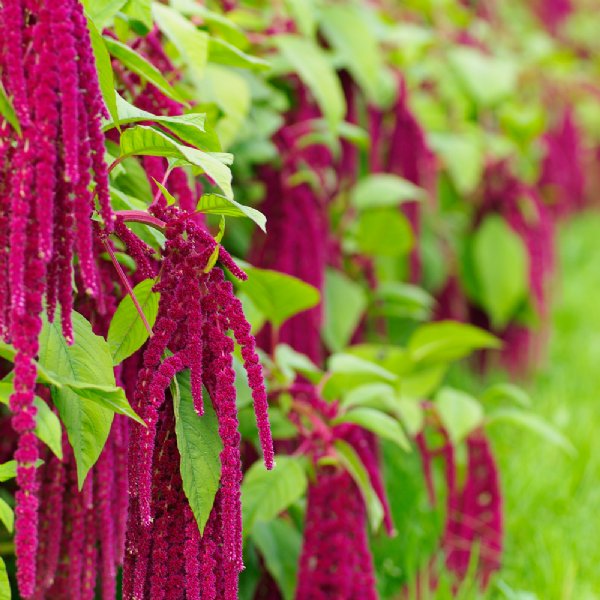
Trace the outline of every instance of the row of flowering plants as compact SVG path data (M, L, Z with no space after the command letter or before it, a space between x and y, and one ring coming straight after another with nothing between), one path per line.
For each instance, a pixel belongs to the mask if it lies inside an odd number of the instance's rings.
M570 451L569 441L536 417L524 392L501 376L488 386L470 383L465 366L478 375L502 367L519 378L542 357L556 220L584 206L596 185L589 173L600 141L591 58L597 41L572 4L555 0L526 10L517 2L298 0L284 1L0 0L0 428L0 598L67 599L207 599L429 597L489 586L502 561L503 520L500 478L486 429L501 421L525 427Z

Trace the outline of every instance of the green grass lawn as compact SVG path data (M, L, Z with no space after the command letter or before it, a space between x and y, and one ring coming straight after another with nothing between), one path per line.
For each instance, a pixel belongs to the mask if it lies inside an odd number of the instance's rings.
M527 386L533 402L533 410L569 438L578 452L572 458L543 440L527 432L499 425L491 432L499 462L505 498L506 524L506 549L503 568L490 597L520 600L588 600L600 598L600 214L583 214L564 226L560 236L554 307L552 314L552 332L546 363Z

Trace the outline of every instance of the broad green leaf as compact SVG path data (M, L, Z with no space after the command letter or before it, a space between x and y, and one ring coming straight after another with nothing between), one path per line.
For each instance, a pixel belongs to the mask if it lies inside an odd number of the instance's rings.
M478 283L480 298L495 328L501 329L507 325L527 295L529 287L529 263L527 251L522 240L499 215L489 215L474 235L472 246L473 265Z
M201 417L196 413L191 393L189 371L177 374L174 384L176 390L173 396L173 404L176 422L177 443L181 459L180 468L184 491L197 522L201 535L204 530L214 503L215 495L219 488L221 473L220 453L223 447L219 434L217 418L208 395L204 397L204 415Z
M483 409L480 403L473 397L461 391L450 388L442 388L436 396L435 404L439 417L451 440L454 444L458 444L463 440L473 431L482 425L484 418Z
M85 0L84 4L86 9L87 14L94 24L98 31L102 31L107 26L111 23L115 16L122 8L126 4L127 0Z
M445 361L440 363L422 364L414 366L401 378L401 393L402 397L414 400L421 400L429 398L433 392L437 389L443 380L448 370L448 365Z
M0 464L0 482L4 482L11 479L15 478L16 474L17 464L15 460L11 460L4 463ZM43 463L42 459L38 459L35 464L36 468L39 468Z
M402 423L410 436L415 436L422 430L425 422L425 415L420 403L409 398L401 397L397 399L396 413L397 412Z
M367 306L367 298L362 286L352 280L343 273L337 270L328 268L325 275L324 302L324 322L322 332L324 342L331 351L338 352L342 350L347 346L358 326Z
M19 135L21 135L21 127L11 102L7 95L4 87L1 81L0 84L0 115L6 119L12 126Z
M304 495L307 485L307 479L301 458L281 455L276 457L276 467L272 470L267 472L261 460L254 463L246 473L242 485L242 509L244 529L245 533L252 533L255 523L262 521L270 521L283 511L291 504Z
M0 600L11 600L12 596L11 588L7 572L5 563L2 557L0 557Z
M0 520L4 525L9 533L12 533L14 524L14 514L13 510L4 499L0 498Z
M282 35L275 38L275 42L280 52L295 72L311 91L329 125L335 130L344 118L346 110L346 104L342 88L338 77L325 52L312 40L292 35Z
M313 38L316 30L316 19L315 0L284 0L285 4L297 27L302 36L308 38Z
M118 115L114 77L111 60L104 40L92 21L88 17L87 22L90 35L90 39L95 59L99 84L105 104L112 119L118 125Z
M231 155L220 153L209 153L180 144L155 128L137 125L124 131L121 137L121 151L124 156L135 155L162 156L181 160L185 164L191 164L197 166L211 178L221 189L228 199L233 199L233 192L231 186L231 172L225 163L231 161Z
M537 415L517 409L499 409L490 414L487 419L486 425L501 423L520 426L542 437L547 441L556 446L571 456L575 456L577 452L571 441L567 438L558 430Z
M174 9L158 2L154 2L152 8L155 22L159 28L174 45L189 70L196 85L200 85L201 83L208 57L209 37L207 33L199 30L187 19Z
M104 41L109 52L112 56L116 58L128 69L156 87L166 96L174 100L185 104L186 100L179 93L163 76L158 69L142 56L130 47L108 36L104 36Z
M286 377L290 381L294 380L296 374L300 374L313 382L317 382L322 377L322 371L305 355L295 350L290 346L286 344L278 344L274 351L274 360L277 366Z
M361 8L354 4L328 4L321 7L321 26L326 39L339 56L341 66L346 67L365 92L370 101L380 105L385 103L389 98L384 83L384 66L383 57L376 39Z
M129 295L126 295L120 303L110 323L107 339L114 365L118 365L125 359L135 353L145 342L148 338L148 332ZM134 287L133 292L149 324L152 328L157 318L160 294L152 290L156 282L151 279L146 279Z
M232 199L216 194L204 194L200 199L196 208L197 211L207 214L216 214L234 217L245 217L249 218L259 226L262 231L266 232L266 219L265 215L256 209L241 204Z
M53 324L44 320L40 341L39 364L60 376L61 381L98 386L116 387L111 356L108 345L103 338L94 334L89 322L77 312L72 312L74 343L69 346L63 336L59 318ZM72 388L64 386L52 390L53 399L65 428L76 459L78 481L80 489L89 470L96 462L103 448L111 428L114 412L96 402L91 402L74 392Z
M453 321L441 321L423 325L414 332L409 341L408 349L413 361L425 363L446 362L457 360L466 356L475 350L489 348L499 348L502 344L495 336L481 329L471 325Z
M376 297L381 303L381 307L377 308L385 315L403 318L409 318L423 321L429 319L435 301L433 297L421 287L414 285L395 281L380 283L376 290Z
M341 463L353 478L363 497L367 511L368 516L371 529L374 533L378 530L382 522L384 513L382 505L372 486L371 482L365 467L361 460L352 446L343 440L336 440L334 443L337 454Z
M477 104L487 107L496 105L505 98L514 93L517 82L518 71L515 63L508 59L488 55L473 47L462 45L457 45L450 49L446 56L447 63L455 74L467 93Z
M61 383L57 378L56 374L46 369L38 362L36 366L37 367L38 381L60 387ZM5 359L14 363L16 354L16 350L10 345L4 342L0 341L0 356Z
M389 440L396 444L402 449L408 452L411 450L410 443L404 431L396 419L374 408L358 407L350 410L341 416L335 419L334 423L352 423L361 426L361 427L374 433L379 437Z
M320 297L317 289L297 278L272 270L252 267L245 269L249 280L240 283L240 290L245 293L270 322L279 327L287 320L297 314L313 307L319 303Z
M337 353L330 356L328 360L328 370L332 373L359 374L366 374L371 375L378 379L386 381L393 382L397 379L396 375L378 364L374 362L346 353Z
M358 407L363 407L376 408L383 411L394 413L396 402L396 391L394 387L388 383L378 382L358 386L346 394L341 400L341 406L346 410Z
M370 256L398 257L406 255L413 248L414 238L410 224L406 217L397 209L373 209L360 214L358 218L356 236L356 241L361 251Z
M43 399L36 395L34 399L34 404L37 410L36 417L36 427L35 432L38 438L45 443L58 458L62 460L62 431L60 422L58 418L52 411ZM12 382L3 380L0 384L0 402L7 405L14 388Z
M133 28L138 35L145 35L153 28L152 11L152 0L129 0L124 9L125 14L129 16L130 20L142 26Z
M208 60L212 62L230 66L248 69L261 70L268 69L269 65L266 61L260 58L247 54L235 46L222 39L211 37L209 40L209 49Z
M297 584L297 570L302 543L302 535L290 522L280 519L276 519L269 522L256 522L252 532L252 540L260 552L264 560L266 568L277 584L284 600L294 600Z
M407 180L395 175L382 173L383 174L373 174L363 178L355 185L351 192L350 199L355 208L362 210L377 208L390 208L398 206L404 202L421 200L425 195L424 190Z
M491 402L495 401L506 402L506 401L518 404L526 408L531 407L531 399L528 393L521 387L508 383L500 383L491 386L485 390L482 399L483 402Z

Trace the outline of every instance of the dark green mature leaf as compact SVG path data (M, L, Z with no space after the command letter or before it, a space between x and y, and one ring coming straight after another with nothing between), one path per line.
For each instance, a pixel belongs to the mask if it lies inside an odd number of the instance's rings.
M336 440L334 443L337 454L341 463L351 475L360 490L364 500L368 516L371 529L374 533L378 530L382 522L384 513L382 505L371 484L371 482L365 467L361 460L352 446L343 440Z
M394 257L405 256L411 249L414 242L414 236L408 219L397 209L374 209L360 214L357 225L356 240L359 247L364 253L371 256Z
M198 167L210 177L221 189L228 199L233 199L233 192L231 186L232 175L226 164L231 162L231 155L224 153L209 153L180 144L165 134L154 128L138 125L124 131L121 137L121 149L122 155L138 155L161 156L180 160L185 164L191 164Z
M526 297L529 289L529 263L527 251L522 240L499 215L489 215L475 233L472 246L473 258L473 265L478 283L480 299L491 319L493 326L500 329L506 326Z
M104 40L92 21L88 17L87 22L90 35L90 39L94 54L99 83L103 98L109 113L113 121L118 125L118 113L116 101L116 95L113 70L110 57Z
M327 269L325 278L324 301L324 323L322 333L324 342L331 351L338 352L346 347L359 324L367 305L367 298L362 286L353 281L340 271L333 269Z
M460 359L477 349L494 348L499 348L502 344L495 336L481 329L471 325L452 321L440 321L423 325L416 330L410 339L408 346L409 353L414 361L423 363L448 362Z
M4 525L9 533L12 533L14 524L14 513L12 509L4 499L0 498L0 520Z
M145 342L148 338L149 334L129 295L123 298L115 312L109 327L107 340L112 356L113 364L117 365L137 351ZM133 292L149 324L152 328L157 318L160 294L152 290L156 282L151 279L146 279L134 287Z
M58 458L62 460L62 431L60 421L42 398L36 396L34 399L34 404L37 410L36 419L36 427L35 432L38 438L45 443ZM12 381L3 380L0 384L0 402L8 406L10 396L14 390Z
M156 87L166 96L174 100L185 104L186 100L180 94L163 76L158 69L142 56L130 47L109 36L104 36L104 42L110 54L117 59L128 69Z
M307 485L307 480L301 457L283 456L276 456L276 467L271 471L267 471L261 460L254 463L246 473L242 485L242 509L244 529L245 533L252 533L255 523L261 521L269 521L273 519L295 501L304 495Z
M11 588L4 560L0 556L0 600L11 600L12 596Z
M204 401L204 414L201 418L196 412L191 394L189 370L176 375L174 383L173 405L176 422L175 427L180 458L180 468L184 491L197 522L201 535L204 530L214 503L214 499L219 487L221 472L220 454L223 447L218 430L218 422L210 398L205 394Z
M19 135L21 135L21 127L11 102L7 95L2 82L0 82L0 115L4 117L12 126Z
M110 350L105 340L93 333L90 323L74 311L72 315L74 342L70 347L62 335L59 318L52 325L45 320L40 337L39 363L65 381L84 385L116 387ZM76 459L79 488L81 488L89 470L96 462L103 448L111 428L114 412L98 403L84 399L70 387L65 386L52 389L54 402L68 435Z
M345 117L346 105L342 87L333 67L324 51L312 40L293 35L283 35L275 37L275 43L284 57L290 64L292 68L309 88L314 96L330 126L335 130Z
M354 408L336 419L334 423L352 423L360 426L374 433L379 437L390 440L406 451L411 451L410 443L404 431L397 420L381 411L373 408L360 407Z
M209 37L207 33L199 30L187 19L174 9L158 2L154 2L152 8L154 19L158 27L173 44L179 53L182 59L187 66L196 84L200 84L203 76L208 57Z
M208 59L212 62L235 67L257 70L269 69L269 64L264 60L254 56L247 54L235 46L222 39L210 37L209 42L209 52Z
M277 584L285 600L294 600L297 584L297 570L302 542L302 534L289 522L279 518L269 522L256 522L252 532L252 540L262 555L267 569Z
M249 279L239 284L241 291L246 294L267 319L277 327L281 326L286 320L297 314L313 307L319 303L320 297L317 289L297 278L272 270L252 267L245 269Z
M217 194L204 194L200 199L196 208L197 211L207 214L216 214L234 217L245 217L249 218L259 226L262 231L266 232L266 218L264 214L258 210L248 206L243 205L233 200Z
M357 209L362 210L376 208L388 208L395 207L405 202L421 200L425 194L424 190L407 180L392 174L380 173L382 174L373 174L363 178L355 185L351 192L351 202Z
M450 388L443 388L437 393L435 401L436 409L443 425L447 431L451 440L454 444L458 444L463 440L473 431L483 424L484 415L482 406L475 398L461 391Z

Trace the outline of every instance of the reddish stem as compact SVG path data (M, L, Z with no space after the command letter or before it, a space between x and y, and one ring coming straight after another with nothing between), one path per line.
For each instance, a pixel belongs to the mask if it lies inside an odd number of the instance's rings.
M165 222L144 211L138 210L123 210L115 212L116 216L121 217L126 222L134 222L144 224L154 228L160 231L164 231L166 224Z

